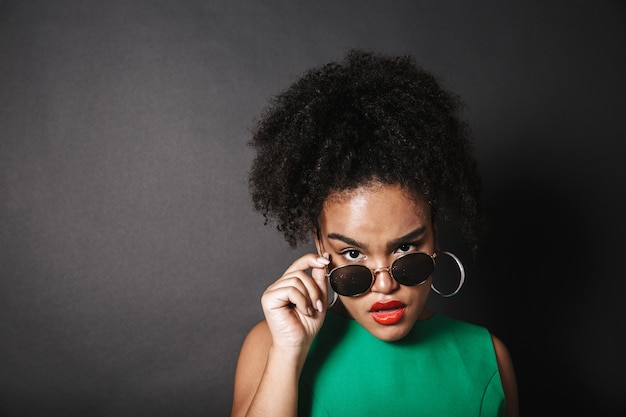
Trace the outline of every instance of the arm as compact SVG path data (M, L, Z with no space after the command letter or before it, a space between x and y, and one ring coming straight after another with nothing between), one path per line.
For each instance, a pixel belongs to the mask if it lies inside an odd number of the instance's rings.
M235 375L235 380L232 416L250 416L255 415L272 416L295 416L297 411L298 380L304 361L297 356L290 355L272 347L272 338L266 321L262 321L253 328L243 343Z
M296 362L289 360L282 363L277 360L277 352L271 348L272 338L266 321L262 321L253 328L245 339L240 352L235 375L235 383L232 416L254 415L254 411L260 415L295 415L297 400L298 370L302 367ZM272 405L280 406L280 410L272 410ZM254 400L254 407L251 406Z
M519 417L519 408L517 386L516 378L512 361L507 348L499 339L492 335L492 339L494 346L497 361L501 380L504 392L506 405L505 412L506 417Z
M251 416L296 416L298 403L298 380L310 346L313 339L321 327L325 316L325 302L326 280L324 268L328 263L313 255L306 255L294 263L285 274L265 291L261 301L266 319L255 326L246 337L242 346L236 370L235 377L232 417ZM311 277L304 272L311 268Z

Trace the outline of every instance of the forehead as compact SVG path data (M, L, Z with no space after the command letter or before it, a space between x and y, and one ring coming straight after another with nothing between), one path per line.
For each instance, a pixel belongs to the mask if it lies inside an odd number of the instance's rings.
M393 185L374 183L351 190L332 193L325 202L319 220L320 225L325 232L342 232L355 236L359 234L375 234L389 236L397 233L401 235L408 229L428 225L431 219L429 206L422 198L413 194L399 185Z

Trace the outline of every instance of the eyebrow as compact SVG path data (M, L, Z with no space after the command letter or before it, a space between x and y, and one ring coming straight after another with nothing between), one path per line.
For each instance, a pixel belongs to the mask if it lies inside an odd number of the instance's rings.
M389 242L387 244L388 249L392 249L403 244L408 243L414 241L420 237L424 234L426 230L426 226L422 226L414 230L399 238Z
M388 250L408 242L413 241L423 235L426 229L426 226L422 226L404 235L387 243ZM367 248L367 245L356 240L338 233L330 233L327 237L334 240L339 240L349 245L354 246L360 248Z

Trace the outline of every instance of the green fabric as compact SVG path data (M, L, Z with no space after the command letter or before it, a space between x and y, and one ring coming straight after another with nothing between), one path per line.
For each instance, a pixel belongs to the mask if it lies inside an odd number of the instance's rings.
M418 322L406 337L397 342L385 342L374 337L354 320L346 319L330 311L320 332L313 343L300 379L299 394L299 417L338 416L380 417L391 416L498 416L504 412L504 396L490 334L485 328L436 314L427 320Z

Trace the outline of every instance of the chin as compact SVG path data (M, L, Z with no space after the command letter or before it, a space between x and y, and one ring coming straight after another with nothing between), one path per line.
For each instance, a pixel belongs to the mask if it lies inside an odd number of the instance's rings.
M379 339L383 341L392 342L397 341L405 337L410 331L411 327L404 324L397 324L388 326L384 326L376 324L374 328L368 329L372 335Z

